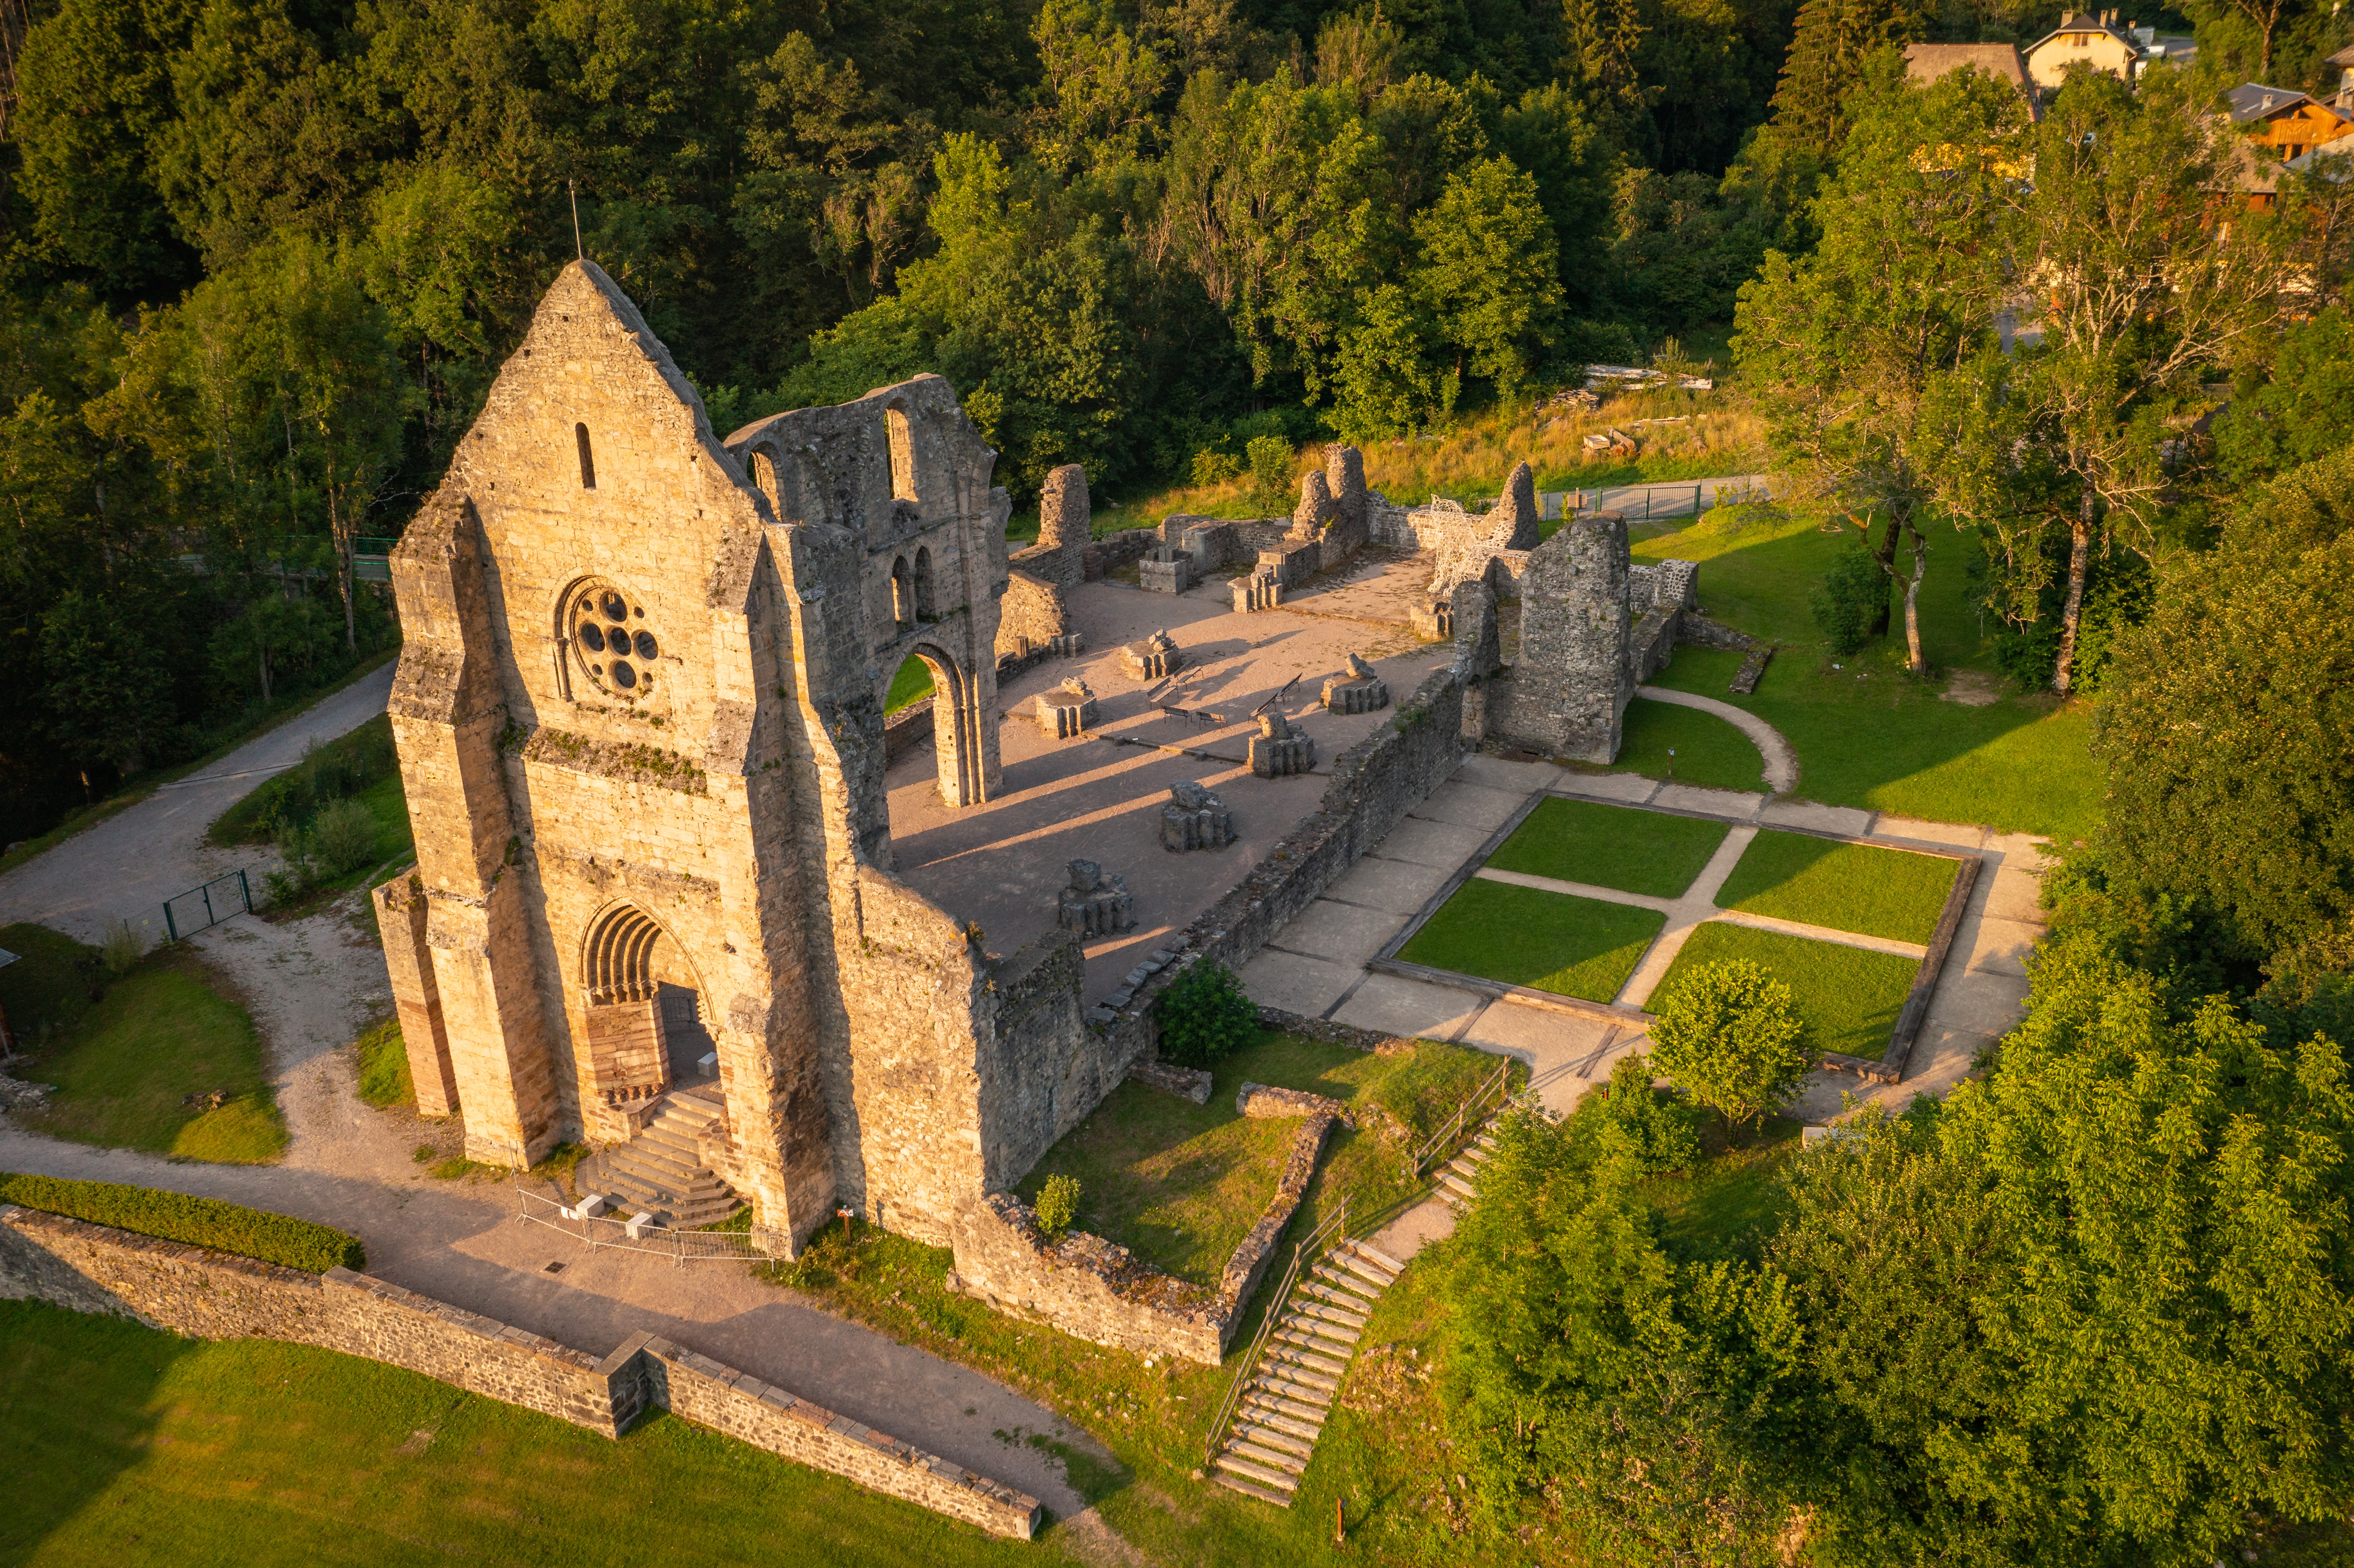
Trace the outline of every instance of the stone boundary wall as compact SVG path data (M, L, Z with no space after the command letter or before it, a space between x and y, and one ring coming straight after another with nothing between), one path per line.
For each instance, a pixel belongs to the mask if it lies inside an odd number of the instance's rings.
M398 1367L615 1437L651 1408L661 1407L762 1448L1003 1535L1029 1540L1038 1528L1042 1510L1037 1500L644 1333L603 1359L345 1268L313 1274L10 1205L0 1207L0 1298L38 1299L80 1312L129 1318L154 1328L202 1339L264 1338L309 1344Z
M887 718L884 727L885 767L893 766L921 746L931 746L934 737L933 698L925 697Z
M1214 1085L1214 1075L1207 1070L1188 1069L1153 1058L1133 1063L1129 1071L1129 1077L1198 1105L1207 1105Z
M1099 580L1110 574L1140 560L1152 548L1163 542L1157 528L1124 530L1095 540L1087 547L1085 575L1087 580Z
M1378 1054L1411 1054L1417 1043L1413 1039L1389 1035L1331 1021L1297 1014L1285 1010L1263 1005L1257 1010L1260 1025L1326 1043Z
M1307 1117L1291 1141L1275 1196L1226 1262L1216 1291L1168 1276L1114 1242L1075 1229L1051 1243L1041 1234L1034 1210L1006 1192L991 1194L968 1203L957 1216L950 1289L985 1301L999 1312L1053 1327L1079 1339L1140 1353L1178 1356L1207 1365L1219 1365L1285 1231L1303 1201L1333 1125L1343 1118L1320 1108Z
M1239 1086L1236 1097L1236 1113L1246 1118L1280 1118L1320 1115L1329 1116L1354 1130L1356 1121L1343 1102L1310 1092L1246 1082Z

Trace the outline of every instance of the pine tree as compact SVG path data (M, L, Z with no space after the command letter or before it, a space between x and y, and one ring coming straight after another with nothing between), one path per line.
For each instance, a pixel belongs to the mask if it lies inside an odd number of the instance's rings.
M1788 144L1828 158L1845 138L1847 97L1861 80L1863 60L1879 48L1910 42L1925 34L1928 19L1914 0L1807 0L1797 15L1794 35L1772 103L1772 126Z

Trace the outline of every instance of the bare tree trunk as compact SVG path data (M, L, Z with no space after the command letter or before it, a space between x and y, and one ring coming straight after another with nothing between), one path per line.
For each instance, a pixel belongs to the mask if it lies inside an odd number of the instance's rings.
M338 585L345 615L347 649L356 653L355 616L354 599L354 556L355 538L337 501L335 486L328 486L331 532L336 561Z
M1928 551L1917 524L1908 522L1906 530L1910 536L1913 560L1912 571L1904 591L1904 618L1908 652L1907 669L1914 673L1924 673L1927 668L1922 647L1917 605L1918 595L1924 579Z
M2072 548L2059 652L2053 680L2054 689L2063 696L2070 694L2073 682L2073 668L2092 538L2095 496L2088 484L2072 530Z
M1897 516L1892 515L1886 537L1874 552L1885 577L1893 580L1895 576L1894 559L1899 535L1903 529L1903 524ZM1867 630L1872 637L1884 635L1889 628L1889 609L1884 594ZM1865 524L1866 543L1870 542L1868 515Z

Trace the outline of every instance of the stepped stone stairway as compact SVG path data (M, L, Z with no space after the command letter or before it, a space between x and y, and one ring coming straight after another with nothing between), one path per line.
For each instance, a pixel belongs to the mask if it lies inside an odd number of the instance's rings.
M1341 1244L1296 1284L1275 1329L1268 1335L1251 1382L1237 1404L1224 1445L1211 1464L1210 1478L1235 1491L1288 1508L1373 1307L1405 1265L1360 1239ZM1494 1143L1486 1130L1439 1174L1438 1188L1457 1208L1468 1207L1476 1195L1474 1182Z
M1229 1489L1288 1508L1373 1306L1405 1266L1363 1242L1352 1239L1339 1245L1298 1282L1262 1349L1259 1363L1234 1413L1224 1445L1212 1463L1211 1477Z
M620 1208L632 1213L651 1213L674 1228L692 1228L728 1217L740 1203L735 1191L702 1162L698 1141L702 1130L724 1109L716 1086L675 1090L668 1094L635 1139L585 1160L575 1180L582 1192L601 1192Z

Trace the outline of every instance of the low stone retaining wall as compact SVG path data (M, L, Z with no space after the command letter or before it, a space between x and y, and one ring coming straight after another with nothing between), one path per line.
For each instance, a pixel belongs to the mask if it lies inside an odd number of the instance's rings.
M13 1206L0 1207L0 1297L42 1300L81 1312L131 1318L153 1327L202 1339L266 1338L310 1344L415 1371L446 1383L617 1437L641 1414L658 1406L774 1453L1009 1537L1030 1539L1041 1522L1038 1500L644 1333L603 1359L345 1268L316 1275Z
M954 1220L955 1270L948 1277L948 1288L984 1300L1000 1312L1051 1326L1080 1339L1140 1353L1172 1355L1214 1366L1221 1362L1281 1236L1299 1209L1339 1114L1320 1107L1309 1116L1292 1140L1274 1198L1225 1266L1216 1291L1175 1278L1146 1264L1123 1246L1086 1232L1071 1231L1051 1243L1039 1230L1034 1211L1004 1192L968 1202ZM1278 1112L1271 1108L1251 1114L1302 1114L1297 1109Z
M926 696L885 719L884 733L885 768L895 765L918 747L931 745L934 738L933 698Z
M1212 1092L1214 1075L1206 1070L1183 1068L1160 1060L1145 1060L1134 1064L1129 1070L1129 1076L1198 1105L1206 1105Z

